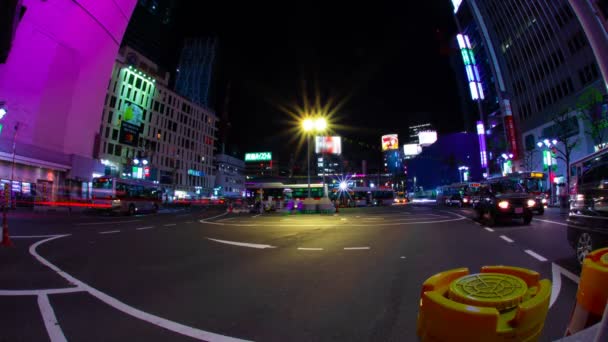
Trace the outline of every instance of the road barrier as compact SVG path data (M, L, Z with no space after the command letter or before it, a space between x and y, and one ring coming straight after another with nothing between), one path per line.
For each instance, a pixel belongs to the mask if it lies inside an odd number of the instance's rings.
M551 282L546 279L540 280L540 274L534 271L518 267L500 266L486 266L481 268L481 273L469 274L467 267L445 271L428 278L423 284L418 315L417 334L421 341L537 341L541 334L549 306L551 291Z
M602 318L608 299L608 248L602 248L589 253L584 260L576 297L576 304L566 331L567 336L574 334L599 322Z

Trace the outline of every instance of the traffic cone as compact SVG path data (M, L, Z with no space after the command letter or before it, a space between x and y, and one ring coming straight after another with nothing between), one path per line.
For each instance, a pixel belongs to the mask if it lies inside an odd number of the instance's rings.
M601 320L608 298L608 248L602 248L589 253L584 260L580 279L576 297L576 304L566 331L566 336L572 335L597 323Z
M0 246L7 247L11 247L14 245L13 244L8 233L8 224L5 222L4 221L2 232L2 241L0 242Z

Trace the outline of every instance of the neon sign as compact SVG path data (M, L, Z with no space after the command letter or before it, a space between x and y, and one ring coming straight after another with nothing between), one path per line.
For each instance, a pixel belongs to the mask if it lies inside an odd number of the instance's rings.
M245 156L245 160L246 162L251 161L271 161L272 159L272 153L270 152L256 152L252 153L246 153Z

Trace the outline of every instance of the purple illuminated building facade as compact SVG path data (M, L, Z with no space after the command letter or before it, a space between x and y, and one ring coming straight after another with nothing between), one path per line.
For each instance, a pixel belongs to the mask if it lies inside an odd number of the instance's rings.
M7 113L0 121L3 129L0 133L0 179L5 182L13 181L13 189L16 196L43 201L54 201L64 198L86 198L89 194L89 186L93 173L103 170L103 166L93 157L95 143L94 138L99 128L99 122L109 78L122 38L135 5L136 0L93 1L73 0L56 0L52 1L24 0L20 3L25 9L17 24L6 59L0 66L0 102L5 102Z

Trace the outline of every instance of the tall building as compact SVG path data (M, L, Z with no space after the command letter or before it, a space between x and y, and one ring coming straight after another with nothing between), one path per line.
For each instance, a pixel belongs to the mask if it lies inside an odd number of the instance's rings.
M430 123L424 123L422 124L418 124L409 126L408 129L408 139L405 143L414 144L418 144L419 142L419 133L423 131L435 131L435 130L434 126Z
M216 168L215 187L214 191L216 196L230 198L241 198L243 193L245 190L245 178L244 173L245 165L244 161L233 156L222 153L215 156L215 162Z
M544 1L540 0L467 0L463 1L453 1L455 16L460 26L460 37L468 36L473 51L479 71L479 75L487 101L494 100L487 96L494 90L499 110L491 114L491 109L483 108L485 119L485 132L488 136L488 158L498 164L503 153L513 153L515 158L520 160L536 149L536 144L540 139L551 138L552 123L555 114L575 107L580 95L591 88L604 92L595 58L580 23L567 0ZM574 133L582 140L578 150L581 156L593 150L585 136L585 123L572 112ZM492 135L505 137L506 144L493 145ZM565 166L558 173L565 175ZM482 72L486 63L488 72ZM485 52L485 57L479 59L480 54Z
M198 105L169 89L167 85L169 77L169 73L159 74L157 65L129 47L122 47L112 72L99 129L98 157L105 166L105 174L128 178L140 178L158 182L168 195L177 197L192 196L207 196L211 194L215 183L213 162L214 144L216 137L216 115L207 108Z
M178 65L175 89L177 92L197 103L211 108L210 96L215 59L219 40L215 37L208 38L195 38L185 40Z

